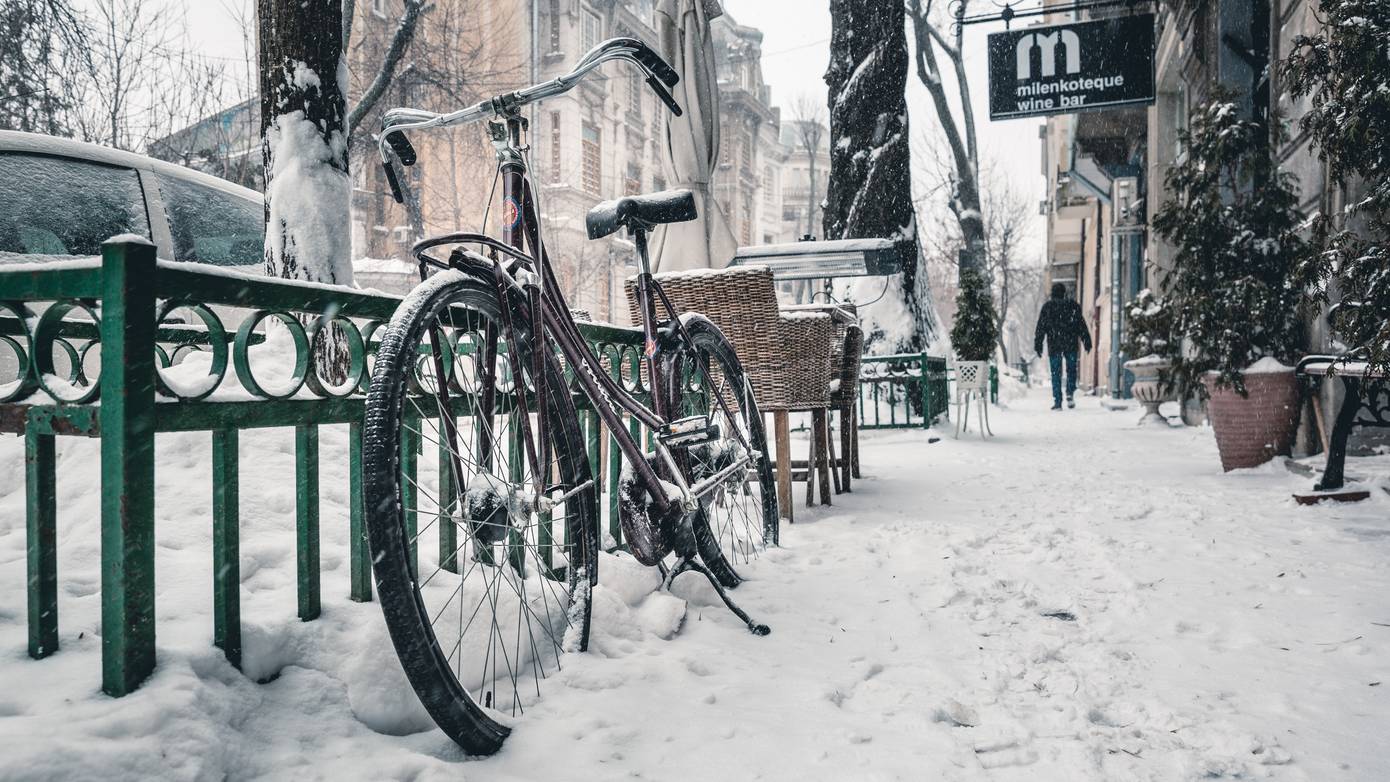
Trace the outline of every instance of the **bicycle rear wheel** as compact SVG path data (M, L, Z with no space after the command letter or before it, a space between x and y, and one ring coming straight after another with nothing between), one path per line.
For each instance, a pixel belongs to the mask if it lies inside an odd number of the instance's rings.
M510 731L505 723L540 696L541 682L561 667L563 653L587 649L592 585L596 582L597 500L573 404L554 356L547 351L538 377L533 376L532 332L519 296L500 302L492 284L453 270L435 275L406 298L382 336L366 406L364 464L368 534L379 597L391 638L409 680L434 721L469 754L495 753ZM519 412L518 388L526 388L528 416ZM537 410L536 387L546 388L546 410ZM518 333L517 345L508 341L507 318ZM542 498L565 499L549 507Z
M722 434L718 440L688 449L689 481L692 485L733 464L751 449L759 455L744 469L703 498L692 522L701 559L724 587L733 588L743 581L735 566L751 563L767 545L777 544L778 513L774 474L767 446L762 416L735 350L716 325L700 314L688 314L681 318L693 344L689 346L694 362L707 368L711 384L706 410L686 412L707 412ZM692 366L691 372L697 383L702 380L700 371Z

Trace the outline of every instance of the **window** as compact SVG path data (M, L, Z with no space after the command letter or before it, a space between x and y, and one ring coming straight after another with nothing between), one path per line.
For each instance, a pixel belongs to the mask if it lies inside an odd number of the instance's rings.
M582 131L582 186L585 191L595 195L601 195L602 166L601 159L602 155L601 136L599 128L589 123L584 123Z
M657 192L663 191L667 189L667 183L663 176L658 174L653 176L653 190Z
M383 19L387 17L387 5L386 0L372 0L371 5L372 13L378 17Z
M257 265L261 263L264 243L264 216L262 204L243 199L206 185L160 174L157 178L162 202L169 221L177 260L232 266Z
M754 148L752 130L746 127L742 129L740 141L740 168L743 173L748 174L752 174L754 162L753 160Z
M100 254L102 242L114 235L133 233L149 238L151 234L139 178L134 170L73 159L41 155L0 153L0 179L6 186L0 188L0 252L32 254L89 256Z
M602 21L598 14L585 8L582 15L583 27L583 46L586 52L592 49L600 43L602 34L601 29Z
M559 112L550 112L550 143L551 147L550 166L550 182L561 182L561 165L562 161L561 154L562 137L561 128L561 117Z
M624 195L638 195L641 191L641 166L635 162L630 162L627 164L626 175L624 181Z
M764 202L769 206L775 205L775 201L776 191L773 170L771 166L765 166L763 170L762 183Z
M642 89L643 83L636 70L631 70L627 76L628 111L640 119L642 112Z
M561 28L560 9L559 0L550 0L549 5L549 23L550 53L559 53L561 50L560 44Z
M753 215L752 198L750 194L742 198L740 220L740 240L742 245L746 246L751 245Z

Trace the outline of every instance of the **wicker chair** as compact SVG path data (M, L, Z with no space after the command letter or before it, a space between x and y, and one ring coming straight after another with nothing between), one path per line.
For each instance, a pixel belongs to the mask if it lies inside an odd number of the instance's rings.
M851 303L799 305L784 308L783 312L823 312L831 317L833 325L831 359L832 375L829 414L838 414L838 427L832 419L822 434L824 441L823 448L828 455L830 478L836 494L850 492L852 477L859 477L857 411L859 376L862 360L864 335L857 316L857 308ZM834 433L838 428L840 453L836 454Z
M699 312L709 318L731 341L746 372L762 413L773 415L779 505L783 518L793 518L792 504L789 412L819 411L823 417L830 404L832 321L823 313L780 313L772 273L764 267L749 266L717 270L698 270L660 274L656 277L677 311ZM627 279L625 286L630 314L634 322L640 321L633 278Z

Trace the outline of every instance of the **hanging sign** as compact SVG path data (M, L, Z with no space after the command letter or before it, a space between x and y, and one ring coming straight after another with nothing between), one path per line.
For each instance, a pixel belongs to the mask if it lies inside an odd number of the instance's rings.
M1154 15L1139 14L1092 21L1034 27L991 34L988 39L990 116L992 120L1068 113L1104 107L1154 103Z

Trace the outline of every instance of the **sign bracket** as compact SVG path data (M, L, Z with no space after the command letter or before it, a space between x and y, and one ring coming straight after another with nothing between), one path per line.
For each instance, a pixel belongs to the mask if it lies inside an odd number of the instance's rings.
M1018 18L1025 18L1041 16L1055 12L1078 11L1105 7L1124 6L1132 13L1137 9L1147 10L1154 0L1084 0L1080 2L1059 4L1023 10L1015 10L1016 3L1005 3L1001 11L996 13L965 16L966 3L961 0L952 0L953 11L952 34L959 35L963 26L999 21L1005 22L1005 29L1011 29L1011 20Z

